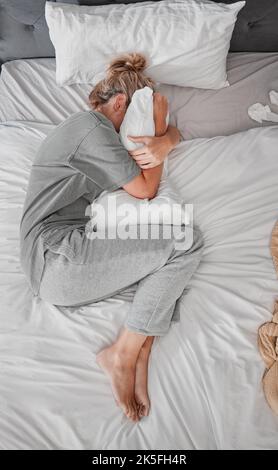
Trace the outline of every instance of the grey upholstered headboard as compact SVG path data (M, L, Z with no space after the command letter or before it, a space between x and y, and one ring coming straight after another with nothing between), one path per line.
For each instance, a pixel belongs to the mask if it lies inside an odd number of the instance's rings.
M12 59L23 58L46 57L54 57L54 49L50 40L47 27L44 16L44 12L45 0L0 0L0 64ZM231 43L231 52L245 51L256 52L278 52L278 0L247 0L246 5L239 13L237 23L235 27ZM118 3L135 3L142 0L64 0L65 3L69 3L91 5L96 5ZM222 3L233 3L237 0L221 0Z

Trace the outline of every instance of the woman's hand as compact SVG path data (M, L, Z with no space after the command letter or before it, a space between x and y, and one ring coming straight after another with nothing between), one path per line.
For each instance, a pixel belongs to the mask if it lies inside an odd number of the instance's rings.
M159 137L157 136L150 136L128 137L134 142L141 142L145 145L138 149L133 150L128 152L136 162L141 169L146 169L153 168L161 164L165 159L168 155L171 150L171 146L168 137L165 135Z
M128 136L128 138L134 142L142 142L144 145L138 149L133 150L128 152L136 162L141 169L146 169L153 168L163 163L165 159L173 148L179 143L181 136L177 128L169 125L167 131L164 135L160 136L140 136L136 137Z

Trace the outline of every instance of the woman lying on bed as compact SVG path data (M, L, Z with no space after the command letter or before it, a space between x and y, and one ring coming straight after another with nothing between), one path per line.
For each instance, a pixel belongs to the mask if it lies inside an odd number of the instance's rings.
M130 194L138 198L154 198L161 178L163 161L180 140L179 130L172 126L166 127L167 99L158 94L154 94L154 104L155 136L145 139L145 145L129 154L120 141L118 132L133 94L138 89L148 86L154 88L154 82L143 74L145 59L141 54L129 54L113 61L108 69L106 78L97 84L90 94L91 111L82 111L72 115L50 132L40 147L32 166L20 228L21 240L21 263L34 295L58 306L78 306L92 303L110 297L133 284L138 283L132 306L122 331L115 343L99 352L96 357L97 363L109 377L116 402L130 419L136 421L148 414L150 405L147 389L148 359L154 337L165 335L169 329L176 302L183 292L200 261L203 246L202 235L196 227L193 232L193 245L187 250L176 249L174 237L164 239L160 230L159 239L120 239L89 239L85 229L88 219L85 213L87 206L104 190L112 191L122 187Z

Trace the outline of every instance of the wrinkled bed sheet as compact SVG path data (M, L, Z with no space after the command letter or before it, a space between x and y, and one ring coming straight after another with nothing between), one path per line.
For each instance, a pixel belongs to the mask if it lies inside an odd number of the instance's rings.
M270 103L268 94L270 90L278 90L278 53L229 53L227 62L228 78L231 86L218 90L204 90L161 84L157 86L157 90L166 95L169 101L170 117L170 123L177 126L186 140L198 137L211 137L219 135L227 135L252 128L262 126L249 118L248 109L252 104L259 102L265 105L269 105L274 112L278 112L278 107ZM17 60L3 64L0 82L0 121L13 120L24 120L57 124L73 113L85 109L89 109L88 96L92 88L91 84L57 87L55 79L55 59L30 59L28 60ZM263 123L264 127L271 123Z
M19 224L31 163L37 148L52 127L49 123L9 122L0 125L0 238L0 290L1 296L0 341L0 449L277 449L278 422L264 398L261 382L264 365L257 348L257 331L260 324L270 319L277 288L277 280L269 249L270 234L277 216L278 199L277 186L278 162L277 154L278 126L251 130L230 136L181 142L169 157L170 176L187 203L194 203L194 216L203 231L206 245L203 259L182 300L180 324L172 325L170 332L163 338L155 338L149 365L149 390L152 406L150 415L136 424L124 419L121 411L115 404L108 379L95 363L95 356L98 351L115 340L122 327L133 297L133 290L129 289L113 298L77 309L56 307L32 296L19 264Z

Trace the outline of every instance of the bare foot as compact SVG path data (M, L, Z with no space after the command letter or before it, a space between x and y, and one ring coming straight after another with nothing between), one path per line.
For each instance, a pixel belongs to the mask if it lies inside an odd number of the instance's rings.
M149 414L150 404L148 393L148 368L149 354L146 354L141 348L137 361L136 365L135 388L135 398L138 405L138 414L140 418Z
M127 417L134 421L138 421L139 418L137 410L138 406L136 402L134 393L136 364L134 363L126 357L120 357L114 346L114 345L102 349L96 356L96 360L98 364L103 370L109 378L111 383L112 389L116 402L123 410Z

